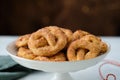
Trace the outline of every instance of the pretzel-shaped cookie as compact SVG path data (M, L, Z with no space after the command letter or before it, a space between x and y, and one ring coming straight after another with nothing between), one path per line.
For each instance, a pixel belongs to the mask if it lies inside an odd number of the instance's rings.
M37 56L35 55L34 55L32 51L31 52L28 48L22 47L21 47L18 49L17 56L29 59L33 59Z
M16 41L16 46L19 47L27 46L28 44L29 36L30 38L31 34L25 34L27 35L20 36Z
M100 39L99 39L96 37L92 35L87 35L85 36L80 39L78 39L72 42L68 48L67 53L68 60L73 61L77 60L90 59L95 57L99 55L101 48L101 44L100 46L101 42Z
M33 33L32 33L31 37L30 37L28 42L28 46L32 52L36 55L43 56L50 56L54 55L64 48L67 42L67 37L65 35L59 28L55 28L50 30L46 28L43 28L39 30ZM38 39L39 40L40 38L44 37L46 39L47 43L47 45L41 46L37 46L35 45Z

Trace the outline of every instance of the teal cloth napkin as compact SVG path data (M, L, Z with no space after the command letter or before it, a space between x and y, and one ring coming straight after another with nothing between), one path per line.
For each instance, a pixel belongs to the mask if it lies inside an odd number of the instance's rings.
M0 80L16 80L21 77L26 76L26 75L31 73L32 72L36 70L29 69L22 66L18 64L13 60L12 60L10 56L0 56Z

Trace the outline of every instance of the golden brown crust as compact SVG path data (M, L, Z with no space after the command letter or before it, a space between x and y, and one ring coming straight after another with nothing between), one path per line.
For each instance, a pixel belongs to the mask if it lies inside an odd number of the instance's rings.
M71 30L63 28L60 28L65 34L67 37L67 41L69 44L72 40L72 38L73 32Z
M87 32L82 30L76 30L73 34L73 35L72 39L73 41L81 38L83 38L81 37L91 34Z
M31 34L25 34L27 35L20 36L16 41L16 46L19 47L27 46L28 44L29 36L30 38Z
M28 48L22 47L21 47L18 49L17 56L29 59L33 59L37 56L35 55L34 55L32 51L31 52Z
M81 38L81 39L78 39L72 42L70 45L67 51L67 56L68 56L68 58L70 61L78 60L78 58L76 53L76 51L78 49L78 52L77 53L81 54L81 55L85 54L84 56L79 56L79 57L84 57L84 58L80 58L80 59L90 59L90 58L93 58L96 57L100 52L101 48L100 48L100 40L94 36L92 35L87 35ZM87 52L86 51L82 51L83 52L83 54L81 54L81 48L82 50L84 49L84 50L87 50ZM84 52L86 52L86 53L84 53ZM79 52L80 51L80 52ZM73 58L74 57L74 58Z
M55 54L64 48L67 43L67 39L65 35L59 28L55 27L53 28L55 29L51 28L50 29L44 28L39 30L32 34L30 38L29 37L28 45L31 51L34 51L32 52L36 55L43 56L51 56ZM48 45L40 47L37 47L35 46L36 40L40 38L41 37L43 37L47 40L48 44Z
M101 52L102 54L106 52L108 49L108 47L106 43L105 42L101 42Z
M60 61L66 61L66 58L64 53L60 52L52 56L48 57L38 56L34 58L34 60L47 61L52 61L56 62L57 60L57 62Z

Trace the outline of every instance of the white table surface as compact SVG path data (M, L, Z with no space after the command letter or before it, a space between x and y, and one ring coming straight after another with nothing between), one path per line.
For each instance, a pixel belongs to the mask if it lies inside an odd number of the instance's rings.
M102 77L105 79L107 76L108 78L108 80L120 80L120 37L100 37L104 40L108 42L111 46L111 50L108 55L107 55L105 59L110 62L108 62L108 63L101 68L101 73L100 75L99 69L101 65L105 63L105 61L102 61L98 64L94 66L81 71L75 72L70 73L74 80L103 80ZM19 79L20 80L35 80L33 79L38 80L51 80L52 76L53 78L53 73L40 72L36 72L34 73L33 73L23 78ZM10 42L14 41L17 37L15 36L0 36L0 56L7 55L6 48L6 47Z

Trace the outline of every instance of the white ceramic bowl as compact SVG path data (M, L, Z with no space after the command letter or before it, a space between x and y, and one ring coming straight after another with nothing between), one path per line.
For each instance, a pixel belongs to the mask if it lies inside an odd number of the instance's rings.
M31 60L23 58L16 56L17 52L17 49L15 45L15 42L10 43L7 47L8 54L12 57L13 61L14 60L21 65L25 67L37 70L41 70L47 72L52 72L61 73L65 73L69 72L74 71L82 70L92 66L98 63L104 58L105 58L105 57L110 50L110 47L108 43L108 47L109 47L107 52L104 54L92 59L79 61L73 61L57 62L53 62L41 61ZM61 79L58 78L53 80L72 80L71 78L67 78ZM58 74L57 75L58 77Z

